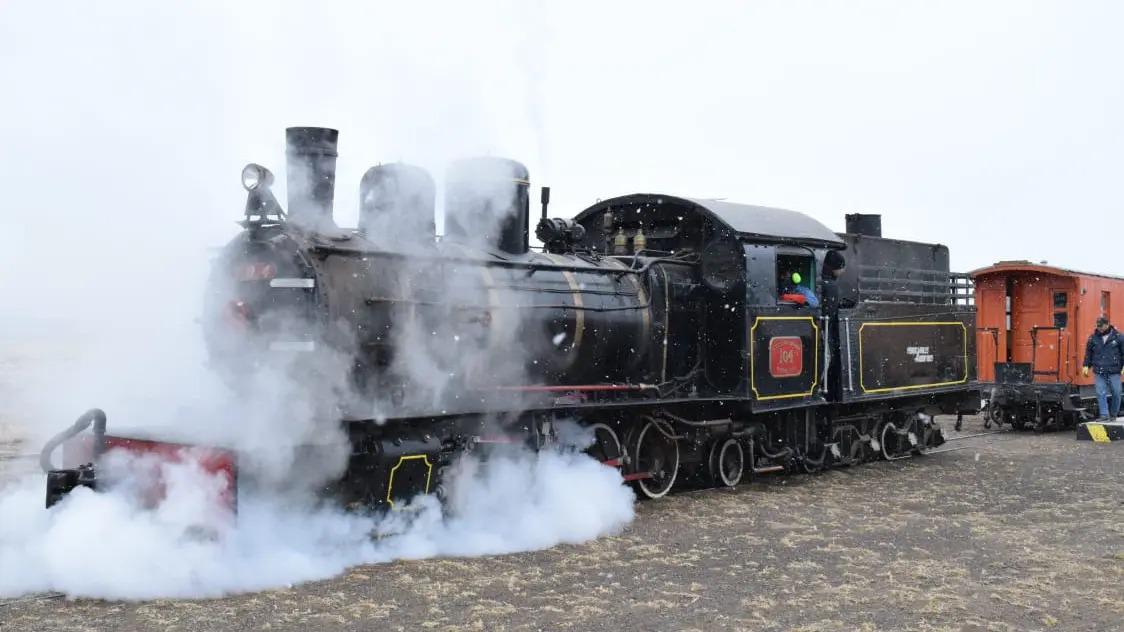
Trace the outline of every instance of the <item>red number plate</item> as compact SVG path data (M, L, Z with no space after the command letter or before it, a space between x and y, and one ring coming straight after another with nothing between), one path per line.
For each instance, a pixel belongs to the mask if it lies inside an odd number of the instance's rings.
M770 376L777 378L783 378L799 376L803 371L803 347L801 338L796 336L771 337L769 344L770 358Z

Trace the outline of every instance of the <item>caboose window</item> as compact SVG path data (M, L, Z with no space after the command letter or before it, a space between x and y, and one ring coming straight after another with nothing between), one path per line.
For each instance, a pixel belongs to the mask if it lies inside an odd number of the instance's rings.
M1054 292L1053 297L1053 306L1056 308L1063 308L1067 307L1067 292Z

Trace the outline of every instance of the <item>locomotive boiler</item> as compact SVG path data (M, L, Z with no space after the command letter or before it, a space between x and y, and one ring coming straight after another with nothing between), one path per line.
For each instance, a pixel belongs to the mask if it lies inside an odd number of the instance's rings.
M600 201L570 219L548 218L549 189L542 189L542 216L534 232L543 247L530 248L530 182L524 166L494 157L454 163L445 176L442 236L435 233L436 184L426 171L403 163L374 166L361 179L358 227L340 228L333 216L338 133L325 128L290 128L287 132L286 206L274 196L272 172L251 164L241 174L247 194L242 231L228 244L214 266L206 300L206 340L214 365L237 388L265 369L276 371L289 390L311 400L326 426L343 429L350 446L346 469L327 489L349 505L390 506L416 495L438 491L443 472L464 452L513 443L537 449L556 441L563 423L582 426L589 454L621 472L643 497L662 497L684 478L730 486L751 475L910 457L944 441L932 415L978 409L973 310L955 291L944 246L883 239L874 216L849 216L848 232L836 234L809 216L787 210L657 194L637 194ZM821 294L825 256L835 250L848 262L838 280L841 308L826 310L792 296ZM96 460L90 456L50 475L50 500L72 487L97 481ZM128 439L104 433L104 421L93 452L128 447Z

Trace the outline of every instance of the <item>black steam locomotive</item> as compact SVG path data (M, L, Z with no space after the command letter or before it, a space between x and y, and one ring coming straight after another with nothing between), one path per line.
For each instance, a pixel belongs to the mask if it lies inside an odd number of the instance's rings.
M271 362L325 404L327 423L343 423L351 448L346 472L331 488L346 504L379 505L437 490L442 472L460 454L493 443L548 444L572 421L584 428L591 455L619 469L644 497L659 498L688 476L731 487L751 474L904 458L944 442L933 414L977 411L973 308L954 290L945 246L882 239L878 216L848 216L848 232L838 235L807 215L779 209L653 194L630 195L598 202L569 220L547 217L549 189L542 189L541 252L530 248L529 174L521 164L491 157L455 163L446 176L443 236L435 234L436 185L424 169L402 164L376 165L362 178L358 229L340 229L332 218L337 131L319 128L290 128L287 132L287 209L272 195L270 171L251 164L242 173L248 196L242 230L215 265L207 306L207 341L215 365L235 383ZM53 472L54 494L97 477L90 467ZM818 282L829 252L841 252L846 263L839 277Z

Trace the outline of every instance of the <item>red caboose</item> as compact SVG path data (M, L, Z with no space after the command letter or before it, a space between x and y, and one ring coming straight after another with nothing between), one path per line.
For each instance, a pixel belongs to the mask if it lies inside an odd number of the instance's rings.
M977 310L977 349L978 375L989 401L988 410L989 421L1006 422L1019 429L1031 424L1037 431L1046 427L1068 427L1081 420L1083 411L1096 411L1093 378L1081 376L1086 341L1093 332L1098 315L1124 315L1124 278L1080 272L1024 261L1005 261L973 272Z

